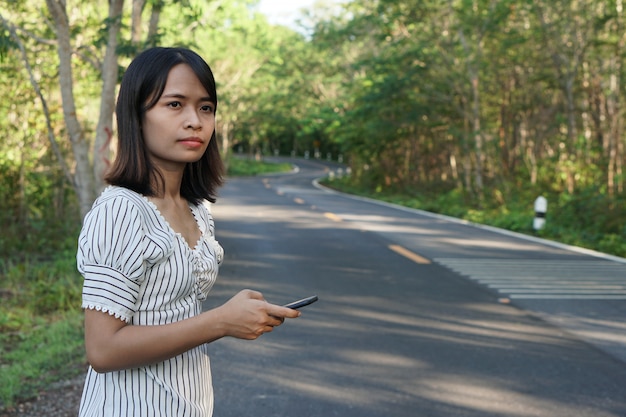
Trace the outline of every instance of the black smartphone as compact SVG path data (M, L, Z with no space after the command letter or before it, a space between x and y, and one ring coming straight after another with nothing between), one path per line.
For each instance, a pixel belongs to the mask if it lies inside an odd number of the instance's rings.
M308 305L318 300L318 296L314 295L285 305L283 306L285 307L293 309L297 309Z

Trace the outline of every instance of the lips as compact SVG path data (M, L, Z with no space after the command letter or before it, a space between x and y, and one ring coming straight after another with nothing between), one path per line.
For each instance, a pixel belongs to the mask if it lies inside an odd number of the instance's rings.
M203 140L197 137L187 137L189 138L180 139L178 142L189 147L195 148L200 147L203 145Z

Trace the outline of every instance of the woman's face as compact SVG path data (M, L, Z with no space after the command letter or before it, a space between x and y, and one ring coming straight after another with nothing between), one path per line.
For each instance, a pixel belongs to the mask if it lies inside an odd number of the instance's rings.
M182 169L187 163L199 160L207 149L215 128L215 103L190 67L184 63L175 66L170 70L163 93L155 105L146 112L142 124L143 136L152 161L156 166L171 170Z

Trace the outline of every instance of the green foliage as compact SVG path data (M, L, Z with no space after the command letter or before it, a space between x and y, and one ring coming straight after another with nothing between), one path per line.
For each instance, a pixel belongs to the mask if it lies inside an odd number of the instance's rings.
M76 310L80 309L80 301L82 286L82 280L76 269L75 250L58 256L56 260L48 261L37 260L33 261L26 260L19 262L5 262L0 273L2 280L2 285L0 289L6 296L2 303L4 308L15 308L27 310L36 315L45 315L59 312ZM11 319L12 314L6 313L6 318L0 321L15 322L15 318Z
M291 164L285 163L274 163L261 160L257 160L249 158L231 157L228 161L228 176L250 176L282 172L288 172L292 170Z
M48 268L37 269L34 279L33 292L32 298L36 314L43 315L59 311L70 311L80 309L80 304L82 289L82 280L76 271L76 263L72 260L64 260L55 262Z
M74 246L79 226L75 197L70 187L62 183L58 185L52 182L50 177L29 173L19 180L20 173L6 170L5 178L16 178L15 182L8 182L4 187L0 185L0 223L3 237L0 241L0 255L5 259L22 259L29 257L36 259L49 259L62 251ZM21 181L23 185L19 187Z
M38 390L46 388L52 383L85 372L85 358L83 342L82 314L79 310L60 316L49 322L38 322L29 332L11 333L3 331L0 337L0 409L13 405L18 400L34 396ZM0 321L4 318L0 314Z
M0 263L0 408L9 406L18 400L30 397L39 389L43 388L52 382L84 372L84 359L81 301L82 279L76 269L75 255L76 251L74 243L74 248L60 253L52 260L42 261L33 250L33 261L24 256L22 260L4 258Z

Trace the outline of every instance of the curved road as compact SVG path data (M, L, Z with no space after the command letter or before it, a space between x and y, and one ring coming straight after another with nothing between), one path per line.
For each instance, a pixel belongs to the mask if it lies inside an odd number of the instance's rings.
M255 341L224 339L211 344L216 402L215 417L270 416L417 417L489 417L494 416L587 417L626 416L626 265L623 260L493 229L465 224L456 220L335 193L314 185L313 181L337 167L322 161L292 160L299 170L290 174L229 180L213 208L217 237L227 253L216 285L204 307L219 305L242 288L260 289L269 301L282 304L317 293L321 301L302 309L303 315Z

